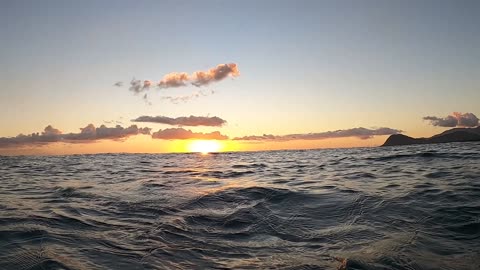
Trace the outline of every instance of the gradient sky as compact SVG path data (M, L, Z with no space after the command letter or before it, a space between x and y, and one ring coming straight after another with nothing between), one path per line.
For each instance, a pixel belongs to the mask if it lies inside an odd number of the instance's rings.
M480 1L187 1L42 1L0 0L0 110L1 138L42 131L48 124L65 132L75 132L91 123L99 127L105 121L121 121L125 127L132 124L129 120L141 115L188 116L217 116L228 121L227 126L190 128L197 132L219 131L231 137L251 135L322 132L340 129L386 127L403 130L409 136L430 136L445 129L432 126L421 118L428 115L444 117L455 111L479 114L480 42ZM216 90L216 94L177 104L161 99L162 94L184 95L196 90L195 86L154 91L149 94L151 106L126 88L114 87L116 81L128 82L133 78L158 80L170 72L191 72L208 69L223 63L237 63L241 75L233 79L229 78L204 88ZM122 143L106 141L85 145L57 145L25 150L0 150L0 153L44 153L51 154L95 152L159 152L184 151L184 142L151 140L149 136L137 136ZM229 143L228 150L257 150L266 149L371 146L380 145L387 137L383 136L367 140L353 138L279 143ZM168 127L157 124L136 123L156 130Z

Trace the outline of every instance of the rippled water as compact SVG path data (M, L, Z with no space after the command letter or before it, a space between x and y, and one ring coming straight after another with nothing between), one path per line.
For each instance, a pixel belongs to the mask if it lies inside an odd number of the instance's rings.
M480 143L455 143L404 147L210 154L205 156L195 154L141 155L117 154L44 157L0 157L0 269L280 269L426 269L480 269Z

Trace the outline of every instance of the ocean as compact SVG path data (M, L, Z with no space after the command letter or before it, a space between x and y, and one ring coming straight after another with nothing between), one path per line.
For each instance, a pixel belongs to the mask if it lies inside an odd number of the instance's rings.
M480 143L450 143L446 144L389 147L288 151L242 152L211 154L101 154L93 155L0 157L0 269L299 269L480 269Z

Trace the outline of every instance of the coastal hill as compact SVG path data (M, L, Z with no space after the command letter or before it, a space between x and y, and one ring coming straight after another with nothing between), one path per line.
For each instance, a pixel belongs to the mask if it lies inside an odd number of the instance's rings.
M414 138L401 134L395 134L390 136L385 142L382 146L396 146L400 145L423 144L440 143L457 142L480 141L480 126L475 128L454 128L433 136L429 138Z

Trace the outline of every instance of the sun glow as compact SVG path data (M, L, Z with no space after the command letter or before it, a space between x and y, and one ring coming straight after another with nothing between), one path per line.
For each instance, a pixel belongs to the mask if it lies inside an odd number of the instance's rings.
M221 151L222 147L222 146L218 141L212 140L197 140L199 141L194 141L189 144L187 149L191 152L195 152L199 153L206 154L213 152L217 152Z

